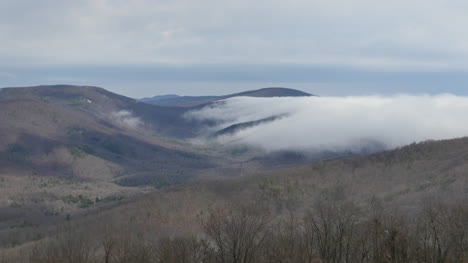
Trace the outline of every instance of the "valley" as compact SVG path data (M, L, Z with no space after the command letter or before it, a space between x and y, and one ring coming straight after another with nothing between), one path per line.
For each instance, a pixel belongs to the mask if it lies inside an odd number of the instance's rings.
M370 244L359 243L376 221L386 226L374 233L381 243L380 253L389 253L388 240L384 232L395 228L398 247L415 258L429 256L429 252L417 252L417 242L400 243L406 238L417 238L416 224L426 224L428 210L438 220L443 220L443 213L453 214L452 221L440 221L439 231L446 231L447 240L467 231L468 212L465 205L468 199L468 139L464 138L416 143L390 150L363 152L324 152L314 155L291 151L270 152L240 144L224 144L208 138L197 139L205 127L215 127L220 124L187 118L186 113L202 106L153 105L125 97L94 87L59 85L0 89L0 259L30 262L62 262L67 253L77 253L68 262L103 262L107 252L114 257L110 262L202 262L232 262L216 259L222 254L206 244L216 241L211 228L219 224L241 227L236 220L247 220L243 224L262 224L258 235L265 235L265 242L257 243L259 236L254 236L249 246L260 246L254 253L240 251L256 262L277 262L268 260L275 246L290 251L276 256L280 260L307 261L294 256L316 259L329 258L314 246L305 249L302 234L308 232L307 224L326 219L314 217L320 215L333 222L343 223L346 231L356 231L355 235L339 241L364 253L367 263L384 254L370 253ZM217 131L217 136L233 134L278 120L281 115L267 119L238 123ZM465 258L468 239L460 236L456 244L459 250L446 250L450 258ZM341 256L334 262L358 262L358 255L350 253L348 261ZM444 230L447 222L459 225L455 232ZM290 235L295 248L284 245L286 235ZM267 97L291 93L278 93L252 93ZM326 225L317 225L315 231L326 231ZM330 249L336 249L337 241L329 241ZM89 254L89 259L78 259L82 253ZM294 224L294 229L288 230L287 224ZM453 244L440 242L440 247ZM318 236L309 241L319 242ZM204 103L222 103L213 100Z

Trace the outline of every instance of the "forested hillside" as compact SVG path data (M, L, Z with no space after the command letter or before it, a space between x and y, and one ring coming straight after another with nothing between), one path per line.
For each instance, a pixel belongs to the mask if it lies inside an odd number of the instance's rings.
M226 179L209 179L164 189L121 203L111 208L64 220L61 226L24 227L3 232L6 238L3 244L5 257L14 252L23 251L23 255L29 254L28 262L57 262L71 260L75 262L157 262L466 262L468 249L468 211L466 205L468 187L465 173L468 155L468 139L462 139L421 143L365 157L354 157L283 169L278 171ZM55 235L53 241L45 237Z

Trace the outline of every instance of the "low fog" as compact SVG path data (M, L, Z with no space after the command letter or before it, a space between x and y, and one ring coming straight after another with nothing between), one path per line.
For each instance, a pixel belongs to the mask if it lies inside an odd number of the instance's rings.
M139 128L143 123L140 118L134 116L131 112L124 110L119 110L121 111L116 111L111 113L110 116L110 120L115 124L119 126L124 128L135 129Z
M284 116L274 121L243 129L233 134L205 140L215 140L227 144L246 144L260 147L267 151L293 150L306 151L350 151L355 152L368 150L377 147L381 149L390 149L420 141L446 139L468 136L468 97L463 97L452 95L439 95L435 96L425 95L418 96L408 95L399 95L390 97L376 96L342 97L293 97L261 98L241 97L229 99L187 114L187 118L199 120L212 120L219 124L212 127L207 127L202 137L209 138L210 134L234 124L258 120L273 116Z

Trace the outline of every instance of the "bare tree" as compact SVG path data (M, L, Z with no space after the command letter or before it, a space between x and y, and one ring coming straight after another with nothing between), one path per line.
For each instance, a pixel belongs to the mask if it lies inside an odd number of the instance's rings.
M302 223L291 210L286 219L274 225L273 229L274 229L265 241L263 248L263 256L262 260L265 262L277 263L292 262L312 262L316 257L316 255L312 241L308 236Z
M112 251L115 244L115 240L113 238L109 237L105 237L103 241L102 240L102 244L104 251L104 262L107 263L111 263L112 255Z
M0 253L0 263L6 263L10 262L5 255L2 254L4 253Z
M226 209L219 209L213 212L202 224L204 231L209 243L212 247L212 252L215 256L216 262L223 263L249 263L254 262L260 247L264 242L267 236L269 222L267 214L256 210L254 207L240 207L242 208L228 210Z
M351 253L352 251L353 239L355 234L357 219L357 210L352 204L343 204L336 202L329 202L319 201L315 206L315 210L305 218L305 226L309 242L315 245L318 255L322 261L329 263L351 262L352 257Z
M198 240L193 237L182 237L178 238L163 238L159 240L157 250L157 262L166 263L207 263L214 262L214 260L210 254L207 243L203 240Z
M42 246L35 246L31 251L29 257L29 263L53 263L57 262L82 263L91 263L95 262L96 256L96 250L92 241L86 234L77 232L72 225L67 225L63 234L52 241L42 244Z

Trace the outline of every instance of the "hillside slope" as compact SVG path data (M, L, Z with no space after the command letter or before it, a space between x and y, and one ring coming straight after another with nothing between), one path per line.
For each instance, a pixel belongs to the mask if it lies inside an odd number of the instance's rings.
M299 166L266 173L227 179L205 180L163 189L128 201L106 210L75 219L76 227L81 232L88 232L91 239L106 236L105 228L97 222L111 222L116 229L126 229L125 235L121 238L127 239L134 235L143 235L150 242L165 237L199 235L201 231L199 221L208 214L219 209L253 205L259 209L268 209L275 220L291 218L301 218L313 209L319 200L326 200L332 204L343 204L347 207L356 207L360 220L366 219L371 208L375 210L376 203L397 225L401 216L411 219L413 214L419 214L430 204L441 203L447 205L455 205L464 204L468 197L468 178L465 173L468 167L468 138L420 143L366 157L354 157ZM25 237L23 242L40 233L45 233L53 228L44 224L43 228L29 228L21 230ZM14 236L19 230L12 229L3 231L4 236Z
M169 110L145 104L94 87L52 86L44 87L1 89L0 95L0 228L20 225L33 217L36 222L49 221L60 215L74 214L84 208L94 205L101 199L112 201L164 186L185 182L221 165L226 160L204 149L173 139L165 138L159 132L172 124L160 127L158 123L162 117L174 114Z
M19 99L29 99L43 102L47 104L86 112L100 119L108 119L114 117L111 115L124 115L137 116L143 124L150 126L156 133L173 137L190 137L194 135L196 131L197 123L193 123L182 117L186 109L175 107L162 107L139 102L133 99L110 92L101 88L88 86L56 85L44 86L8 88L4 88L0 90L0 101Z
M181 116L187 109L156 106L138 102L132 99L109 92L100 88L83 86L56 85L19 88L7 88L0 90L0 211L0 229L12 227L28 222L36 224L83 212L90 207L102 207L100 200L116 201L159 188L187 182L199 177L235 176L261 170L273 169L282 163L277 161L267 162L252 159L247 150L223 148L219 145L210 146L196 145L177 139L194 133L198 124L192 124Z
M3 139L0 143L0 149L5 155L11 154L11 158L5 156L3 161L12 164L23 161L33 163L39 155L43 158L54 153L55 148L64 147L76 155L80 152L84 155L91 155L110 162L117 163L129 170L149 170L154 169L156 173L175 167L174 162L179 162L184 167L190 168L207 166L208 161L204 158L198 158L193 150L180 144L175 144L161 138L158 133L145 128L144 113L136 107L131 107L137 104L124 98L113 99L106 96L99 101L94 91L90 95L79 93L71 95L67 93L60 93L61 98L55 99L58 95L42 97L42 101L27 95L20 99L5 99L0 101L2 125L0 129L0 135ZM80 100L77 105L69 104L70 100ZM121 114L120 109L124 109L126 114ZM1 167L8 167L6 163ZM200 165L194 164L200 161ZM93 101L88 104L87 100ZM141 116L136 114L142 112ZM195 163L191 166L189 162ZM118 105L125 103L128 105ZM44 94L42 90L40 94Z

